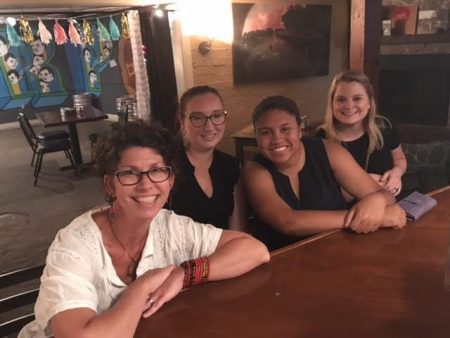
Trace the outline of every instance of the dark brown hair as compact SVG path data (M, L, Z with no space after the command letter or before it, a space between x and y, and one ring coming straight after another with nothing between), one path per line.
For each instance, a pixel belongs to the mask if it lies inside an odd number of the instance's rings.
M126 150L132 147L143 147L152 149L162 156L165 165L171 166L174 174L178 173L178 156L180 143L175 136L166 129L162 127L158 124L136 123L129 122L126 126L110 133L105 137L99 140L94 151L94 157L95 171L101 179L106 175L111 175L116 171L121 158L122 153Z
M300 126L301 122L301 115L297 105L294 101L284 96L279 95L277 96L270 96L265 98L258 103L253 112L252 117L253 125L255 126L262 116L266 113L275 109L282 110L295 117L298 125Z

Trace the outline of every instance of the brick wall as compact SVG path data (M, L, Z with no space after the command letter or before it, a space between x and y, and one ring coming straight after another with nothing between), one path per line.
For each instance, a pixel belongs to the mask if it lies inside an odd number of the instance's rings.
M284 95L294 99L302 111L309 116L312 122L320 120L325 110L328 88L335 73L348 67L348 37L349 33L348 0L319 1L308 1L309 4L332 4L329 75L325 76L279 81L233 85L233 77L231 44L213 40L210 53L202 56L198 51L198 45L203 39L199 37L191 37L192 71L195 85L206 84L216 87L223 95L225 107L229 112L226 134L220 148L230 153L234 153L234 144L229 135L251 123L251 113L256 104L263 98L270 95ZM289 1L297 3L306 3L301 1Z

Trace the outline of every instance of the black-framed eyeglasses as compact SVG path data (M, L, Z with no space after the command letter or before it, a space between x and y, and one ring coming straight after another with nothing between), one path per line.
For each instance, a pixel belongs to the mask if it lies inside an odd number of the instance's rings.
M189 119L192 125L196 127L202 127L206 125L208 119L209 120L210 120L213 125L219 125L224 124L226 119L227 111L215 111L212 115L208 116L203 115L205 114L195 112L186 114L185 117Z
M153 183L159 183L165 181L169 178L172 173L172 166L162 166L160 167L156 167L152 168L147 171L140 171L131 169L115 172L114 174L117 178L120 184L127 186L135 185L139 183L145 174Z

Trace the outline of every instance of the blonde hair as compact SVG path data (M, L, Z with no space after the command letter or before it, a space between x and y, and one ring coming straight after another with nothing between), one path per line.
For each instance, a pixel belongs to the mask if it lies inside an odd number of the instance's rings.
M368 135L369 140L368 153L369 154L373 153L376 149L382 149L384 140L383 142L382 130L388 126L391 126L389 120L384 117L377 114L376 105L374 98L374 91L369 79L365 74L351 70L347 70L335 75L329 90L327 102L327 108L322 126L321 126L325 131L326 138L336 142L340 142L337 136L337 133L335 125L335 119L333 115L333 100L338 85L342 82L348 83L352 82L356 82L362 85L367 93L370 105L367 115L363 121L363 126Z

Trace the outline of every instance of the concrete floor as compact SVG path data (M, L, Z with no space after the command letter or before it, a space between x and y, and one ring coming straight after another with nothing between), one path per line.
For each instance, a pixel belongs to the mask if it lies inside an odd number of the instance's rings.
M33 186L33 169L30 165L32 153L18 124L12 124L9 129L0 128L0 273L20 268L43 263L45 259L47 250L57 231L65 226L74 218L85 211L104 202L103 195L99 188L98 178L93 176L92 171L89 167L84 168L78 178L72 170L62 171L58 168L69 164L63 152L45 155L37 186ZM79 124L78 129L84 163L90 161L90 143L87 136L91 132L109 130L111 121L104 120L94 122ZM34 128L37 132L45 130L37 121L33 121Z

